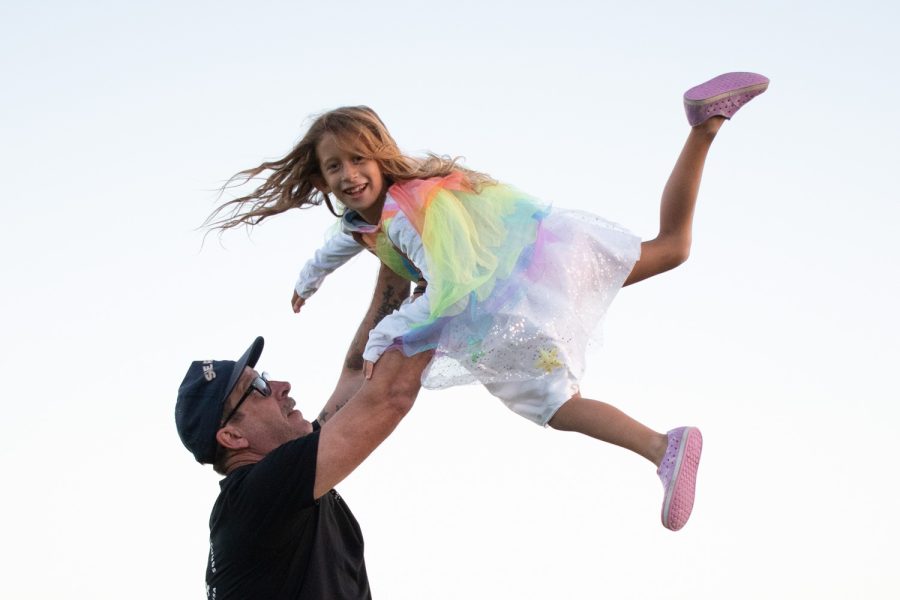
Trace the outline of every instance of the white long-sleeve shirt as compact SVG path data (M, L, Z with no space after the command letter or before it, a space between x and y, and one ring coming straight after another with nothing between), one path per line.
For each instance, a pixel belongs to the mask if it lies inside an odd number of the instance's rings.
M294 288L300 297L306 299L313 295L328 274L340 267L363 249L347 230L352 230L352 220L342 219L343 230L328 240L303 267ZM408 332L414 325L425 322L429 319L431 311L429 293L427 286L426 291L415 299L409 299L397 310L382 319L370 333L363 357L366 361L376 362L394 339ZM404 213L400 212L391 220L386 233L391 242L407 257L420 272L423 279L429 280L428 266L421 238ZM458 309L464 307L468 300L462 300Z
M341 231L329 238L326 242L303 267L295 285L295 290L301 298L308 299L317 291L326 277L364 249L349 233Z

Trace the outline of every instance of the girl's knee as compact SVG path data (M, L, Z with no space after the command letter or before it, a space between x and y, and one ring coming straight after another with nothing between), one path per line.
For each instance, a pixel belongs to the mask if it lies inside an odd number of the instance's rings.
M564 431L572 431L575 424L578 420L577 414L579 401L581 400L581 396L579 392L575 392L575 394L562 404L556 411L546 424L553 429Z

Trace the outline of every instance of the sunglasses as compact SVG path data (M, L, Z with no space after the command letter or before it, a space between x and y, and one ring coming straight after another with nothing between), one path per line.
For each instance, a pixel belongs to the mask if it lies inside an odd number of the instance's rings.
M221 423L220 428L224 427L235 414L244 402L254 390L264 397L270 396L272 392L269 382L269 375L264 372L252 380L247 389L225 419Z

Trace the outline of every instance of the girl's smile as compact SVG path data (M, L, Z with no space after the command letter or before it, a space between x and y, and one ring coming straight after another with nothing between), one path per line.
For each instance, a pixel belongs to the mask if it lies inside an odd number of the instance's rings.
M346 206L360 214L363 219L372 224L377 224L380 219L386 190L384 178L376 161L344 148L333 134L325 134L316 146L320 170L323 180L320 191L332 193Z

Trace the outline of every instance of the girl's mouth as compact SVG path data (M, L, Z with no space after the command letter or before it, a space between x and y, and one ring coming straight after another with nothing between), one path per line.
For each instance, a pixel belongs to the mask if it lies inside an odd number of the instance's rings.
M360 194L364 191L368 184L360 184L360 185L345 189L343 193L347 196L354 197L361 195Z

